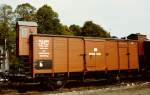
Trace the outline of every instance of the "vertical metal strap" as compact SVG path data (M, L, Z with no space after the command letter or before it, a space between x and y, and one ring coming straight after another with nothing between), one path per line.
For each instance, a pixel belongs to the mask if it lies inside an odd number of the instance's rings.
M65 38L67 39L67 69L68 79L70 75L69 71L70 73L69 68L69 38Z
M52 67L52 75L54 78L54 37L51 38L52 42L52 64L53 62Z

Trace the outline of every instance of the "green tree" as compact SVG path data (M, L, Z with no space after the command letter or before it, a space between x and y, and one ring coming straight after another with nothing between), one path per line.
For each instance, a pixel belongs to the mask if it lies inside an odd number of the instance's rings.
M3 4L5 5L0 5L0 44L3 48L4 46L5 48L4 47L4 51L8 51L9 58L7 59L9 59L9 63L11 62L13 63L16 62L14 63L18 62L14 60L16 60L15 51L15 45L16 39L15 41L16 35L14 34L16 34L14 30L13 32L12 26L12 22L13 18L12 20L13 16L12 7L9 5ZM7 40L6 44L6 47L5 47L5 43L5 39L7 39L6 42Z
M8 31L9 33L11 29L11 25L12 11L12 7L8 5L4 4L5 5L0 5L0 34L1 38L5 38L8 37Z
M16 21L20 20L25 21L35 21L35 17L36 11L35 13L36 10L37 9L28 3L26 3L18 5L16 9L15 8Z
M62 25L60 23L60 19L59 21L58 14L57 13L53 11L51 7L47 5L45 5L40 8L39 9L37 12L37 17L36 15L38 26L38 31L39 33L48 34L62 34Z
M74 35L72 31L69 29L67 25L62 25L62 34L64 35L68 35L73 36Z
M10 19L11 21L12 13L12 7L9 5L3 4L5 5L0 5L0 19L2 22L9 23Z
M99 25L94 23L91 21L86 21L83 27L82 26L82 31L81 35L84 36L98 37L110 37L110 34L106 31Z
M72 30L73 35L78 36L80 36L82 31L80 26L78 25L72 24L74 25L70 25L69 29L70 29L71 32Z
M111 38L119 38L116 36L111 36Z

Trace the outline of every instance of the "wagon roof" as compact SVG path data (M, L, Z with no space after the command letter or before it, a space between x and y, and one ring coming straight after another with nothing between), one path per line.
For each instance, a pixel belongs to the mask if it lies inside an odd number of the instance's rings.
M90 40L94 39L92 40L96 39L107 40L115 40L118 41L116 40L121 41L128 41L126 40L131 41L135 41L137 40L125 39L112 38L108 38L96 37L88 37L78 36L74 36L62 35L58 35L44 34L32 34L32 36L36 36L47 37L61 37L74 38L78 38L87 40L90 39L88 40L92 39Z
M23 26L38 26L36 22L26 21L18 21L18 25Z
M58 35L46 34L33 34L30 36L35 36L48 37L62 37L75 38L83 38L83 36L76 36L64 35Z

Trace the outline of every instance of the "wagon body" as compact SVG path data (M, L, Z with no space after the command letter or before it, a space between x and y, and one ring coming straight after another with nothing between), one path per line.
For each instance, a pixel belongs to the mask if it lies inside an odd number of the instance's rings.
M30 57L33 70L33 76L41 74L52 74L54 75L58 73L65 73L69 76L72 73L93 72L109 72L118 71L116 72L122 71L135 70L139 70L138 51L138 42L133 40L126 40L110 39L90 38L78 37L64 36L44 35L32 35L30 39L30 44L31 50L30 48L31 53Z

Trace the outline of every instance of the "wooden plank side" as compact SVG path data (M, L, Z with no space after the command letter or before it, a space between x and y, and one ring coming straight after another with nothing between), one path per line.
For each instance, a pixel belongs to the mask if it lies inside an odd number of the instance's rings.
M54 47L53 51L54 49L53 58L54 58L53 61L54 73L63 72L67 72L67 38L55 37L54 38L54 42L53 46L54 44L53 49Z
M134 41L129 41L128 45L129 51L129 69L139 69L138 55L138 43Z
M52 69L50 68L42 69L44 67L40 67L41 69L36 69L37 65L39 65L39 62L42 61L48 60L52 61L52 52L51 54L52 50L52 41L51 37L45 37L37 36L33 36L33 74L40 73L51 73L52 71ZM42 64L45 65L45 63ZM51 64L50 62L49 64Z
M119 43L119 48L118 46L119 50L119 69L122 70L128 70L128 66L129 68L128 63L128 45L127 41L119 41L121 42L117 42Z
M105 58L105 41L103 40L87 39L86 41L85 39L85 44L86 48L85 46L86 50L86 69L89 71L102 71L106 69Z
M69 58L68 56L69 60L68 58L69 62L68 60L69 64L69 72L82 72L84 69L84 57L83 59L84 53L84 44L83 39L75 38L68 38L68 52L69 56L68 54Z
M106 53L106 58L107 70L118 70L118 52L117 41L113 40L107 40L106 43L106 51L105 49Z

